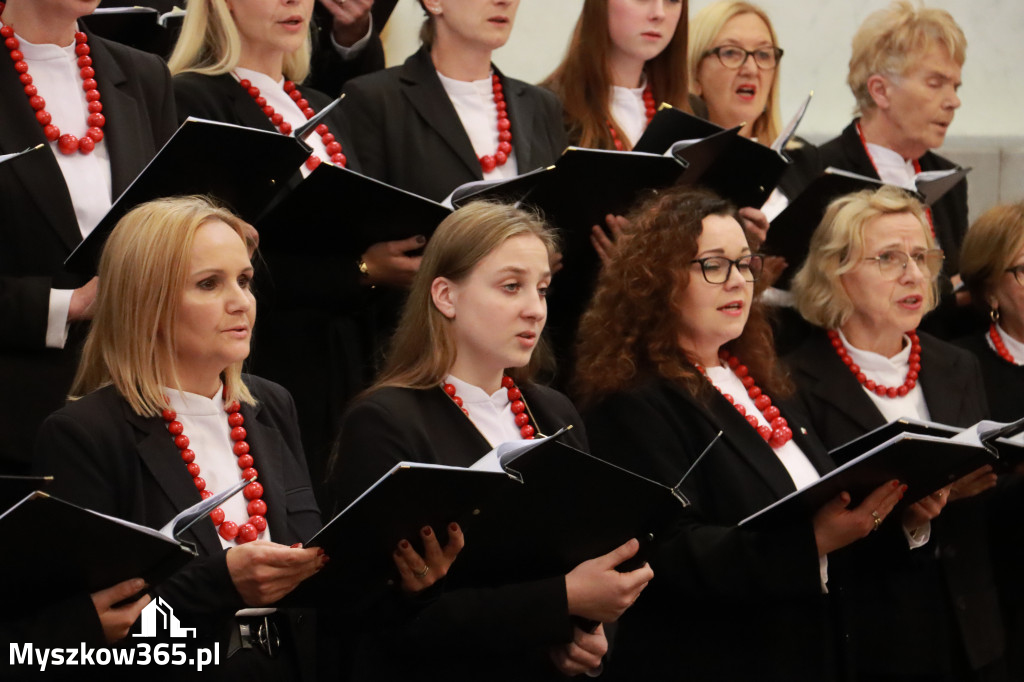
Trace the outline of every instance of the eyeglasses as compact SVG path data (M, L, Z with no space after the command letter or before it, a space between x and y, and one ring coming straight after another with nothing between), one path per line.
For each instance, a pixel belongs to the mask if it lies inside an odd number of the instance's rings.
M751 254L733 260L720 256L715 256L692 260L691 264L700 264L704 279L711 284L725 284L729 279L734 266L746 282L755 282L762 274L764 258L759 254Z
M727 45L710 49L702 56L705 57L714 54L723 66L730 69L739 69L746 61L748 57L752 56L757 67L762 70L770 70L776 67L784 52L780 47L765 47L750 51L738 46Z
M1018 284L1024 286L1024 265L1018 265L1006 269L1006 273L1012 273L1014 276Z
M935 248L916 252L911 255L901 251L893 250L886 251L874 257L863 258L867 261L876 261L880 272L886 280L895 280L901 277L906 270L911 259L912 259L922 274L931 279L935 279L940 274L944 260L943 250Z

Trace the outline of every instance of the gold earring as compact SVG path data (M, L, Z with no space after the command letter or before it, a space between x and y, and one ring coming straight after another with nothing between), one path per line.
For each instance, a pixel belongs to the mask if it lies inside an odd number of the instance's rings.
M994 307L990 307L990 318L993 323L997 323L1000 318L1000 314L998 308Z

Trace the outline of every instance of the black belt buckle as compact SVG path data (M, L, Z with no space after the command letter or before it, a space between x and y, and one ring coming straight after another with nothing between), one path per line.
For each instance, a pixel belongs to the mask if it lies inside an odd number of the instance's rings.
M275 622L268 616L248 619L241 619L237 622L241 649L258 649L271 658L275 658L279 652L281 642L278 629Z

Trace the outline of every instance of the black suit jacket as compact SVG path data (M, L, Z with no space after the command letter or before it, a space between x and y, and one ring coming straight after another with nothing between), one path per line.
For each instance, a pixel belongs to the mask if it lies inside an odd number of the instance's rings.
M818 556L811 521L766 532L756 532L735 526L740 520L795 490L794 482L773 451L739 413L710 384L697 398L667 379L651 378L624 392L611 395L585 413L595 455L668 485L675 485L721 429L723 437L694 470L682 489L693 505L681 512L673 531L659 542L650 561L656 577L623 618L608 669L612 679L635 680L687 679L702 680L829 680L837 675L828 605L821 593ZM807 420L787 402L776 400L794 432L794 439L820 474L833 468L817 438L804 428Z
M443 200L456 186L483 178L479 162L455 109L443 88L427 49L421 48L400 66L351 80L345 86L342 105L348 133L346 137L357 150L367 175L436 201ZM518 172L522 173L554 163L567 146L560 103L551 92L502 75L495 67L504 87Z
M828 167L835 167L873 178L880 178L860 139L855 120L848 125L838 137L817 147L809 145L787 152L794 164L782 179L779 186L783 193L792 200L812 181ZM950 276L959 273L959 253L968 228L967 181L960 183L932 205L931 209L936 237L946 256L944 271ZM922 171L946 170L957 166L953 163L929 150L919 160Z
M563 575L514 585L498 585L447 592L402 624L392 623L359 645L353 680L402 680L412 676L434 680L539 680L558 676L547 658L546 647L568 641L571 635ZM440 387L426 390L383 388L355 401L345 417L329 481L340 507L347 504L401 460L467 467L492 449L487 441ZM584 450L588 449L580 418L566 396L536 384L520 387L539 431L548 435L569 423L575 426L565 437L565 443Z
M333 18L329 11L319 2L314 6L313 21L314 50L311 61L311 71L305 83L318 90L335 97L339 94L347 81L356 77L384 69L385 65L385 56L380 34L383 26L375 25L368 42L359 53L350 59L343 59L333 46L331 35L333 24ZM389 0L392 8L398 0ZM376 5L389 3L377 0Z
M364 319L370 289L362 285L356 262L311 245L304 253L261 249L257 270L256 289L260 304L260 325L254 340L250 364L253 372L284 385L296 397L303 440L313 480L321 484L328 455L348 401L369 382L370 324ZM180 120L191 116L271 131L276 130L262 110L230 74L214 76L183 72L173 78ZM351 170L359 170L354 150L341 135L341 122L335 109L325 121L341 142ZM317 112L333 99L304 85L300 90ZM293 183L301 180L297 171Z
M932 523L932 539L921 549L909 550L898 524L887 523L880 532L847 548L842 558L840 579L845 593L856 665L862 671L893 674L942 674L963 675L996 661L1003 653L1003 632L992 574L986 514L988 494L951 503ZM884 418L835 352L824 331L817 329L787 358L814 429L830 450L886 423ZM932 421L966 427L988 415L977 360L966 352L919 331L922 349L919 381Z
M27 467L36 430L46 416L62 406L73 376L87 325L73 324L64 349L47 349L45 343L50 288L74 289L87 281L63 270L63 261L82 239L65 180L28 103L13 67L0 68L0 97L5 104L0 136L0 154L14 153L41 143L49 147L0 165L0 204L5 208L0 223L0 377L5 388L0 401L0 469L10 466ZM160 58L92 35L89 42L106 119L102 144L109 149L113 200L118 197L174 131L176 121L170 77Z
M87 508L154 528L163 527L176 513L201 500L161 417L139 417L110 385L76 401L50 416L41 427L36 449L36 471L55 476L48 493ZM243 377L259 404L242 407L247 435L264 488L268 524L273 542L286 545L308 540L320 527L320 515L312 490L299 437L295 408L289 394L279 386L253 376ZM204 520L185 533L187 539L195 543L201 555L154 589L179 613L199 615L197 635L224 642L234 613L245 606L227 571L226 554L213 523ZM310 641L310 634L301 629L296 633L298 642Z

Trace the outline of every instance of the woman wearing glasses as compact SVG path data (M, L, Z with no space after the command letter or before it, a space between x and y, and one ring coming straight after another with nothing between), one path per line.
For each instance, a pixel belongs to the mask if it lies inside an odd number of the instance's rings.
M672 486L693 466L681 489L692 505L682 511L649 559L658 578L623 617L609 671L626 679L770 680L829 680L839 677L827 588L829 553L867 535L894 506L903 490L897 481L887 482L857 507L847 508L849 496L838 497L806 520L765 531L751 531L737 523L833 468L822 445L805 427L806 419L787 399L792 390L774 355L771 333L753 290L763 259L752 251L732 205L703 190L675 187L648 200L632 215L617 256L602 269L594 298L582 321L577 386L595 455ZM722 437L698 464L698 457L721 431Z
M781 130L778 93L779 63L784 51L777 46L777 38L767 14L759 7L749 3L726 0L712 3L697 13L691 23L688 64L690 90L696 97L691 99L693 109L713 123L726 128L742 125L740 135L755 139L765 145L772 144Z
M788 358L812 427L828 448L834 448L892 420L905 417L966 427L987 416L978 362L971 354L915 330L937 301L936 280L942 269L942 252L936 248L922 204L897 188L887 186L875 191L865 191L833 201L810 243L810 255L792 284L798 310L805 319L818 327ZM860 680L921 679L980 680L1001 664L1003 642L990 561L983 491L995 484L995 476L987 466L905 509L898 524L890 524L849 554L840 580L849 599L850 636Z

